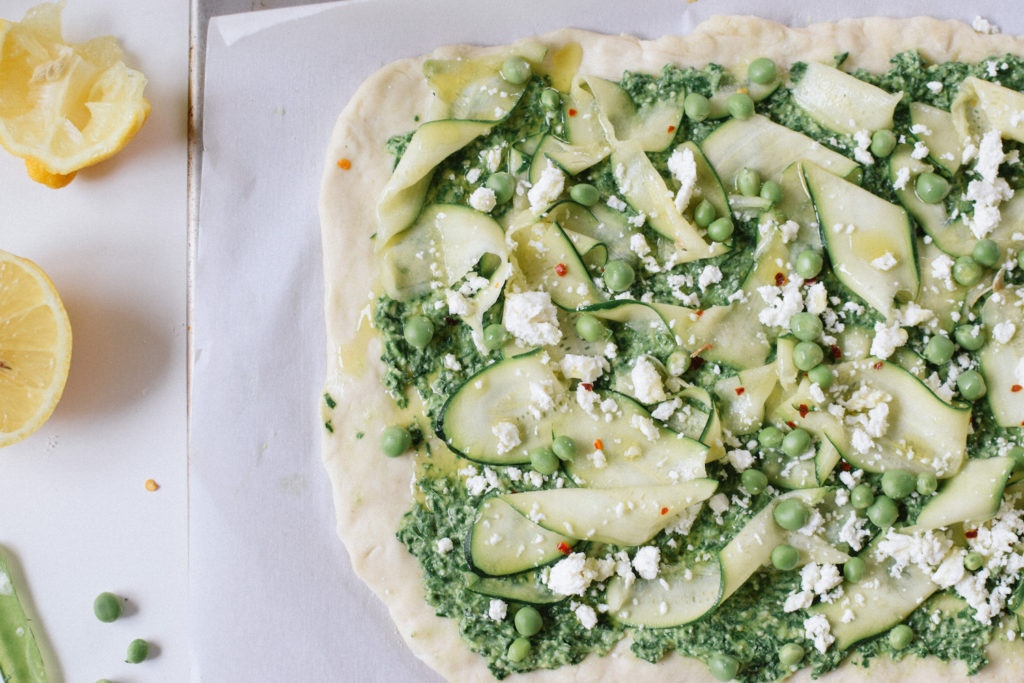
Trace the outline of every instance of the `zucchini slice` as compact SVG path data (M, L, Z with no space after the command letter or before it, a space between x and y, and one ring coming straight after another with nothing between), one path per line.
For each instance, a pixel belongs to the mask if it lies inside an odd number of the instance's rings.
M533 224L510 231L509 237L515 244L515 255L519 271L529 284L531 289L541 289L549 293L554 304L562 309L571 310L603 300L605 295L596 287L582 259L569 238L559 226L547 220L540 220Z
M844 650L865 639L882 633L903 620L925 600L939 589L927 574L913 564L906 567L896 578L890 572L892 560L878 561L873 554L882 534L871 541L859 557L864 560L866 568L863 578L858 583L843 582L844 594L850 600L837 600L830 603L819 603L809 608L809 613L825 615L831 626L831 631L837 650ZM849 608L854 618L844 622L843 615Z
M545 565L564 557L566 553L575 543L574 539L546 529L525 516L530 511L522 512L498 496L490 496L479 505L474 522L470 528L465 546L468 563L484 574L495 576L514 574Z
M1008 457L997 457L986 459L969 459L958 474L945 483L940 492L925 504L916 521L907 531L928 530L963 522L981 523L991 518L998 512L1002 499L1003 491L1014 466L1014 461Z
M619 143L612 153L611 162L618 188L626 200L637 212L645 215L648 223L655 231L672 242L681 254L677 261L682 263L715 256L725 252L727 248L721 243L708 243L693 224L681 215L673 201L674 196L637 141Z
M522 603L538 605L553 604L565 600L567 596L556 594L545 586L541 580L541 573L534 571L529 571L516 576L488 577L479 577L467 584L467 590L491 597Z
M607 157L610 152L610 147L603 142L589 145L575 145L567 143L550 134L545 134L535 152L531 163L529 177L531 184L536 184L550 161L571 177L591 167Z
M730 74L731 78L727 82L721 83L709 99L710 103L710 109L709 118L714 119L723 118L730 115L728 107L728 101L731 96L742 90L748 94L755 103L760 102L775 92L782 82L781 77L768 84L755 83L746 77L746 68L741 71L745 75L740 77Z
M638 109L626 91L613 81L594 76L585 78L598 105L601 123L609 140L637 142L644 151L662 151L671 144L683 115L683 102L684 92L679 92L674 99L658 99L652 104Z
M831 130L849 135L862 131L873 132L880 129L891 129L893 125L893 114L897 104L902 99L902 92L891 93L861 80L834 67L811 61L792 92L797 105L804 109L813 119Z
M536 66L544 60L547 48L539 43L529 41L503 53L467 60L462 59L428 60L423 64L423 73L440 102L448 105L448 111L443 114L444 118L495 121L505 118L515 107L528 83L513 84L502 78L500 71L504 60L511 56L520 56ZM436 112L432 118L439 118Z
M915 137L925 144L929 151L929 157L933 163L942 168L952 176L960 167L963 154L963 142L954 125L952 115L947 111L919 102L910 102L909 110L912 127L917 126L922 127L918 133L914 133Z
M721 563L716 557L705 561L683 562L663 567L658 579L648 580L639 578L629 584L621 577L615 576L607 584L606 603L613 618L621 624L654 628L672 627L693 622L707 614L719 604L724 583Z
M711 479L696 479L667 486L648 486L599 489L585 488L564 488L505 494L501 498L525 515L530 516L546 529L574 538L621 546L637 546L645 543L662 530L676 521L687 508L710 497L717 487L718 481Z
M547 217L566 230L587 236L607 246L609 259L619 259L632 260L635 256L630 247L631 228L622 214L612 210L602 203L588 209L568 199L554 204L547 212Z
M892 317L895 299L912 300L917 296L920 282L913 229L906 211L810 162L803 162L801 166L803 176L817 214L821 236L837 277L855 293L888 318Z
M987 387L987 400L997 423L1004 427L1024 427L1024 326L1024 318L1020 305L1024 297L1024 286L1008 286L1000 292L989 296L982 308L981 317L987 329L988 341L979 352L981 368ZM1000 324L1009 324L1015 326L1013 334L1005 344L993 338L993 328Z
M766 402L778 383L778 373L775 361L766 365L742 371L738 374L718 381L714 387L714 391L722 408L722 422L724 429L736 435L749 434L759 428L763 420Z
M555 399L565 395L564 386L545 362L538 350L489 365L466 381L447 401L438 420L438 434L453 451L471 460L490 464L509 465L529 462L529 451L537 447L551 445L550 430L540 429L544 416L538 417L531 393L531 384L552 388L548 393ZM504 422L515 426L520 438L520 444L509 447L507 437L504 441L498 437Z
M1003 138L1024 142L1024 121L1020 120L1019 112L1024 111L1024 94L997 84L970 76L962 81L956 97L952 103L951 110L954 125L961 138L965 139L972 136L978 136L988 130L997 130Z
M702 142L701 147L706 157L720 178L733 178L742 168L750 168L759 172L763 178L777 180L788 166L805 158L843 177L860 167L855 161L829 149L807 136L776 123L761 115L755 115L746 120L732 119L715 130Z
M693 193L685 212L691 219L693 211L702 199L706 199L715 209L718 216L729 216L731 212L726 192L720 178L711 165L698 145L692 141L686 141L677 149L688 149L693 154L696 168L696 179Z

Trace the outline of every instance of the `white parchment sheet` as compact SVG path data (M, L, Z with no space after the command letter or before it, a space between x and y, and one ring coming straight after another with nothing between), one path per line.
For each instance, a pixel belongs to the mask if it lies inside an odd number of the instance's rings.
M337 115L363 78L385 63L455 42L497 44L567 26L653 38L668 33L686 33L711 14L756 13L797 26L857 14L933 15L970 21L980 14L1008 31L1024 31L1024 23L1006 3L917 1L839 3L649 0L643 2L526 0L512 2L437 0L356 0L214 18L208 33L199 218L194 262L190 483L190 632L193 681L430 681L438 678L410 654L395 632L383 607L352 574L345 551L336 537L330 490L321 464L319 406L324 365L320 232L316 208L325 148Z

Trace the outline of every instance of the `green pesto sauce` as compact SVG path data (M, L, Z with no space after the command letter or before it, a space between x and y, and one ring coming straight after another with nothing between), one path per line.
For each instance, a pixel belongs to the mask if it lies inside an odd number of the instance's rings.
M802 666L810 666L815 677L839 666L845 660L867 666L874 657L935 656L943 660L962 660L972 674L986 664L985 648L994 631L972 619L971 610L948 590L934 595L906 620L916 637L908 648L893 653L885 632L842 653L832 649L821 655L804 636L804 611L784 614L778 605L799 585L799 572L758 571L721 607L695 623L673 628L633 630L633 651L640 659L656 662L673 650L705 661L715 653L729 653L741 662L738 681L772 681L789 674L778 665L778 648L789 642L801 644L807 654ZM571 611L576 602L597 607L603 599L600 585L577 599L539 607L545 627L531 639L532 654L517 664L504 655L516 636L512 617L520 605L509 603L507 618L497 623L486 616L490 598L469 590L471 569L465 554L466 535L482 496L471 496L458 476L432 463L430 453L421 457L420 499L405 515L397 535L423 567L426 598L439 615L455 619L469 647L482 655L497 678L538 668L554 668L579 661L589 653L604 654L621 638L624 629L602 613L594 629L585 629ZM481 354L473 344L468 325L448 316L440 293L405 302L380 297L373 313L384 342L385 386L401 407L412 390L425 402L428 423L434 425L448 397L470 376L500 357L500 353ZM1024 91L1024 61L1014 56L999 57L976 64L926 64L916 52L896 56L889 71L880 75L857 72L859 78L905 95L895 115L895 132L910 137L907 105L912 99L948 110L960 80L972 74ZM561 133L563 122L539 105L546 78L534 77L514 113L488 133L439 165L426 201L467 204L472 187L465 179L466 171L480 166L479 153L504 141L516 149L543 132ZM719 492L746 498L748 506L731 505L720 526L706 505L685 539L661 534L651 542L661 548L663 562L720 550L752 516L774 498L771 490L753 497L743 495L735 471L719 463L710 463L707 476L720 479ZM677 303L667 282L668 274L696 276L709 262L719 266L724 278L700 297L703 304L725 303L751 268L757 221L737 218L734 250L714 259L676 266L670 273L649 274L638 268L633 297L649 292L657 302ZM669 65L658 76L627 72L620 83L638 106L687 90L709 95L731 77L715 64L700 70ZM796 106L786 87L782 87L757 105L757 111L852 158L853 141L820 127ZM613 374L627 370L636 356L649 353L664 361L674 348L671 339L646 336L624 326L613 326L612 339L620 351L597 387L611 385ZM985 401L974 404L973 429L968 445L972 457L990 457L1018 431L996 427ZM402 336L404 320L413 315L425 315L435 324L435 339L425 350L414 349ZM895 204L886 160L865 168L862 185ZM575 181L592 183L605 197L618 192L607 160L580 174ZM669 150L687 140L701 141L725 120L694 123L684 119ZM697 362L686 379L708 387L720 376L736 372L728 366ZM826 269L821 276L831 294L845 301L860 301ZM915 520L925 500L916 493L899 502L902 521ZM870 327L881 318L865 304L863 313L846 312L843 322ZM957 173L947 208L971 209L956 199L968 182L965 171ZM1024 170L1017 161L1003 167L1013 187L1024 186ZM920 354L924 346L922 331L910 327L907 348ZM412 133L388 140L387 149L400 158ZM505 487L523 489L525 484L512 482L504 468L491 467ZM655 167L667 176L667 153L650 154ZM453 354L462 367L457 372L443 366L446 354ZM484 324L500 321L501 302L487 314ZM438 553L436 540L449 537L455 549ZM797 63L789 76L797 82L805 69ZM944 88L936 94L925 84L939 80ZM1007 280L1015 283L1024 281L1019 268ZM772 455L746 443L759 458ZM879 474L863 477L878 488ZM835 486L842 464L827 483ZM649 244L660 238L646 228ZM591 547L591 555L602 556L605 550ZM989 63L994 61L997 77L991 77ZM932 368L945 378L946 368Z

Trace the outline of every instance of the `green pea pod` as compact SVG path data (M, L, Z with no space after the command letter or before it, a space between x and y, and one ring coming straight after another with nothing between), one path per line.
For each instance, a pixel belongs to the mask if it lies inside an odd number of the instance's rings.
M46 683L47 679L42 658L36 640L15 589L4 557L0 554L0 669L4 681L11 683Z

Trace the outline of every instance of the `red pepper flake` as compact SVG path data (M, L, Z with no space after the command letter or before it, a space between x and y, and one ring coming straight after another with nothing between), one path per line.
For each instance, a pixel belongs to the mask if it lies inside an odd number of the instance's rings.
M593 391L593 383L581 382L580 385L587 391Z
M1017 393L1018 392L1022 391L1023 387L1019 384L1015 384L1011 386L1011 392ZM3 365L1 364L0 364L1 367Z
M849 471L852 469L850 463L843 461L840 466L841 470L845 471Z
M660 515L665 515L668 513L669 509L668 507L662 507L660 513L662 514Z
M973 538L977 537L978 533L978 529L974 528L976 529L972 529L965 532L965 537L973 539Z
M700 369L706 361L701 357L697 356L692 358L690 369L695 371Z
M801 418L805 418L810 411L809 407L805 404L800 404L798 407L798 411L801 417Z
M737 387L735 390L736 395L741 395L745 392L745 388L743 387Z
M781 272L777 272L775 276L775 284L780 287L788 283L788 279L786 275Z
M144 484L146 490L152 492L157 490L160 488L156 481L152 479L147 479Z
M691 354L691 358L694 359L698 357L702 353L713 348L712 344L708 343L699 348L692 353ZM700 310L699 313L703 313Z
M554 268L555 272L559 277L563 277L567 274L568 270L566 264L562 263L558 263Z
M841 349L836 345L830 345L830 352L833 360L837 360L841 359L843 355Z
M873 369L878 370L879 370L884 366L884 362L882 361L877 361L872 365Z
M569 117L573 117L577 115L577 110L571 107L568 111Z
M352 165L350 160L346 158L342 158L337 162L337 166L343 170L350 170Z
M572 548L564 542L559 542L557 546L556 546L559 551L565 555L571 554Z
M796 423L790 420L791 421L786 421L786 425L790 427L791 429L795 429L796 427Z
M673 133L676 129L676 126L673 125L669 125L667 129L668 134L669 133Z
M695 311L695 315L699 318L703 315L705 311L703 309L699 309Z
M603 443L601 439L595 439L594 444L595 449L598 450L603 450Z

